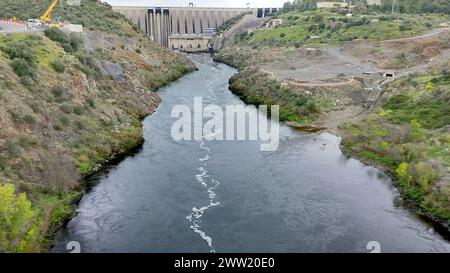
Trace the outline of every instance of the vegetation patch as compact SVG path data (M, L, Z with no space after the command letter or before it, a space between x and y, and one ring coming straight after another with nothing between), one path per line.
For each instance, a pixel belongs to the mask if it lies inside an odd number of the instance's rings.
M44 31L44 32L47 37L51 40L60 44L60 45L66 52L71 53L77 52L83 45L83 41L79 34L71 32L72 33L67 33L57 28L49 28Z
M267 75L255 69L249 69L241 71L230 79L230 90L241 98L246 103L257 105L268 105L266 106L276 105L280 105L280 114L279 116L281 121L293 121L299 123L303 123L317 117L319 110L315 101L311 98L297 93L287 86L282 86L278 81L268 78Z
M399 187L403 194L414 201L421 210L430 215L450 224L450 183L449 179L450 161L450 140L449 136L450 114L450 92L447 81L449 76L446 70L441 73L421 76L412 76L399 79L390 85L383 97L382 102L375 112L357 123L348 123L341 126L343 133L342 148L347 152L388 170L397 178ZM410 89L406 83L410 83L416 88Z
M36 237L39 226L39 222L36 210L32 206L25 193L16 194L14 184L0 184L0 250L11 252L25 252L29 250L37 238Z
M355 40L363 40L380 41L390 39L415 36L426 32L433 28L437 28L440 23L448 22L450 16L442 15L423 15L403 14L398 17L391 17L381 13L373 12L368 12L363 15L348 17L344 14L322 10L308 10L306 11L297 9L286 13L280 13L274 17L283 20L283 23L273 28L264 28L248 34L242 34L235 42L241 44L247 44L253 46L296 46L315 47L321 44L331 44L335 45Z

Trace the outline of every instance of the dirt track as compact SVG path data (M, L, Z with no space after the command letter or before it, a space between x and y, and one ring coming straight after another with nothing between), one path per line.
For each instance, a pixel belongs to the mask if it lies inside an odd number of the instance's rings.
M356 80L352 79L350 80L338 82L320 83L315 83L299 82L292 80L288 81L289 84L298 87L335 87L346 86L351 85L357 82Z
M435 29L423 35L412 37L403 38L386 40L382 41L382 43L397 42L412 41L420 39L432 38L433 37L441 34L445 32L450 32L450 28L446 27L447 28L441 28Z
M373 73L379 71L370 64L367 64L337 48L328 47L320 49L295 49L285 60L268 63L261 65L262 69L268 72L281 81L288 81L295 85L305 87L328 87L348 85L354 83L354 77L373 78L368 75L363 74L367 72Z
M250 32L260 27L267 21L263 18L258 18L253 15L245 15L241 21L234 25L228 30L224 32L221 36L217 37L213 42L214 46L214 50L217 51L221 50L225 46L230 45L233 41L234 36L239 33L245 31Z

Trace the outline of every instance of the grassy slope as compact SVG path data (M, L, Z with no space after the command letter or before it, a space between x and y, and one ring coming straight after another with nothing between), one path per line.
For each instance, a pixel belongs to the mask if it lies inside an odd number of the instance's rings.
M91 173L116 154L126 151L142 141L141 118L152 112L160 100L154 90L193 69L192 64L185 59L155 45L143 34L138 32L120 15L112 11L109 7L85 0L81 7L73 7L69 10L92 31L83 35L84 43L77 49L75 45L76 38L65 37L62 41L49 39L42 33L0 36L0 125L2 129L0 136L0 183L14 184L17 192L25 192L32 205L23 221L19 221L18 211L0 211L0 252L5 251L43 251L49 242L48 235L72 213L71 200L80 193L80 186L77 178ZM0 14L5 12L4 7L16 7L16 15L23 14L24 18L35 17L34 2L28 6L22 4L29 1L1 1ZM11 199L2 199L7 194L0 184L0 204L6 208ZM26 67L14 67L14 55L20 55ZM26 46L24 52L11 53L11 48L17 48L18 44ZM99 22L91 22L95 17Z
M287 45L293 45L297 43L302 45L315 46L321 43L328 43L335 44L356 39L366 39L374 41L378 41L396 38L410 37L424 33L439 26L439 24L450 20L449 16L436 14L430 15L404 15L400 16L399 20L392 20L389 16L372 14L374 15L355 16L352 18L347 18L346 16L321 10L298 13L299 12L291 12L276 16L283 19L283 24L273 29L264 29L256 31L251 37L247 37L247 42L252 45L264 44Z
M20 20L26 20L32 18L37 18L43 14L48 6L50 5L51 1L49 0L39 1L17 0L2 0L0 3L0 18L6 19L10 19L14 17Z

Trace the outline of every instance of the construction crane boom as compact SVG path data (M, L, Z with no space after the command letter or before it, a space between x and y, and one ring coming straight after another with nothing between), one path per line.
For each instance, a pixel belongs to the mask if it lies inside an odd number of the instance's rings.
M41 16L40 19L41 20L45 22L47 22L51 21L51 14L57 4L59 0L53 0L53 1L44 14L44 15Z

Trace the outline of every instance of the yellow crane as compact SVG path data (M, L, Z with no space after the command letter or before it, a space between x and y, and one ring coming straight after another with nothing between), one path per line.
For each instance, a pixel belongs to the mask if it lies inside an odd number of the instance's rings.
M62 27L62 25L57 23L53 23L52 21L51 14L55 8L59 1L60 0L52 0L52 2L43 15L38 19L28 19L27 23L28 27L32 28L45 26L46 27Z
M49 22L53 19L51 19L51 14L54 9L56 6L59 0L53 0L53 1L46 11L40 18L41 21L45 22Z

